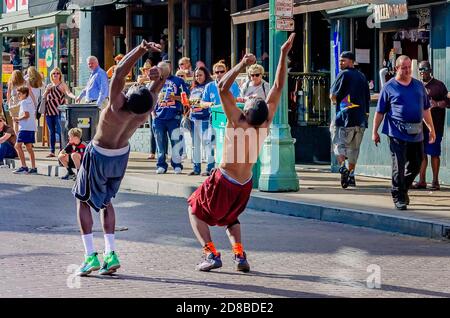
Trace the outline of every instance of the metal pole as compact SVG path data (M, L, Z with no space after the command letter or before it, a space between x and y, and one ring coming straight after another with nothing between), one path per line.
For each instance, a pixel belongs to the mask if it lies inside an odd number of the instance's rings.
M295 169L295 157L294 140L291 136L290 127L288 124L288 95L287 80L286 80L279 106L271 126L270 134L265 141L260 158L261 164L261 173L259 181L259 191L276 192L299 191L299 181ZM270 84L273 85L276 71L280 55L280 48L286 40L287 36L286 32L276 30L275 9L275 0L270 0L269 23L269 74Z

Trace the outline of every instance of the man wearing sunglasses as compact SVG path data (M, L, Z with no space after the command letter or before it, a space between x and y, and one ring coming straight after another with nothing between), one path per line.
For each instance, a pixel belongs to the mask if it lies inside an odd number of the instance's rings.
M202 98L202 102L213 102L215 106L221 104L220 96L219 95L218 84L223 77L227 71L227 68L223 60L221 60L213 66L213 73L215 77L215 81L208 84L205 88ZM235 82L231 85L230 90L235 99L239 96L240 92L238 84Z
M247 72L248 78L246 82L242 85L241 90L241 98L245 101L250 98L254 97L258 97L266 99L270 89L269 84L263 78L264 73L264 69L262 65L254 64L249 67Z
M450 107L450 102L447 96L448 91L444 83L436 79L432 75L432 71L430 63L427 61L422 61L419 65L419 76L425 87L430 101L431 106L430 108L433 122L436 134L436 139L434 143L429 143L429 131L425 124L424 127L424 158L420 169L419 180L413 187L415 189L427 189L426 178L426 171L428 164L428 156L431 156L431 164L433 175L431 190L440 190L439 177L440 162L441 148L441 144L444 132L446 109Z

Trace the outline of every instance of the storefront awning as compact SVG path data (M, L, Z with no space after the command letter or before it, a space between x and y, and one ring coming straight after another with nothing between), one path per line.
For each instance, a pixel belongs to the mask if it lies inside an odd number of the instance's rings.
M118 1L116 0L62 0L29 0L28 9L31 17L48 13L53 12L69 9L81 9L89 7L100 6L110 4Z
M349 0L294 0L294 15L317 11L338 9L349 6ZM265 4L256 7L237 12L231 15L233 24L240 24L258 21L265 20L269 19L269 4ZM369 4L380 4L385 3L390 1L382 0L359 0L356 2L360 5Z

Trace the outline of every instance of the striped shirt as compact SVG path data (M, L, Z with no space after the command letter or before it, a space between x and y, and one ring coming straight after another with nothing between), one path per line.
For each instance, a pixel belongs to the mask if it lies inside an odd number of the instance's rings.
M60 91L59 87L60 83L59 85L51 87L49 92L47 96L46 115L48 116L59 115L59 111L58 108L59 106L64 104L65 102L65 93Z

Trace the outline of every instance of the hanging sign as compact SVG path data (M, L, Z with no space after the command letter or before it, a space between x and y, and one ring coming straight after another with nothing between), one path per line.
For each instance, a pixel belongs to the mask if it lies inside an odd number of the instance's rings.
M408 19L408 8L406 0L392 0L388 3L382 4L374 4L374 20L376 24L383 22L395 21Z
M4 12L7 13L25 10L29 9L28 8L28 0L3 0L4 4Z
M275 16L278 17L293 18L293 0L275 0Z
M291 18L278 18L277 16L276 21L276 30L283 31L294 31L295 29L295 23L293 19Z
M37 37L37 51L38 67L38 71L44 74L45 79L48 79L48 76L52 69L57 65L56 60L57 62L56 37L57 31L56 27L51 27L47 28L38 29L36 39Z
M13 68L13 64L2 64L2 82L4 83L8 82L12 74L14 69Z

